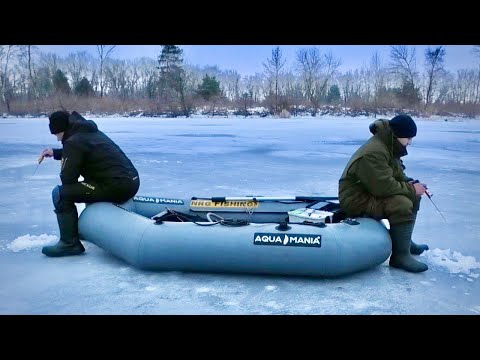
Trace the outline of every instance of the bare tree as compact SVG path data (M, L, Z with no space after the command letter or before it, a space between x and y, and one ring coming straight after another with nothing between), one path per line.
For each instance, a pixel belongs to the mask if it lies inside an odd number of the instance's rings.
M353 79L353 74L351 70L350 70L345 74L341 75L339 78L340 87L342 91L341 91L343 95L343 99L342 99L344 104L347 105L349 102L353 92L353 85L352 87Z
M432 101L432 95L435 89L439 75L444 72L444 62L446 51L442 45L434 49L427 48L425 55L425 61L427 80L425 102L425 109L426 111L428 106Z
M452 89L451 85L454 83L455 79L453 74L447 71L443 73L439 76L438 83L438 95L434 103L440 105L440 104L444 104L449 100L451 95Z
M0 48L0 82L2 93L2 101L6 104L8 113L11 111L10 106L10 101L13 94L11 83L9 78L10 64L17 51L18 47L17 45L2 45Z
M224 79L226 90L229 92L225 94L230 100L235 101L239 98L240 94L239 85L241 78L241 76L237 71L233 70L227 70L226 72L225 81ZM223 79L219 79L220 81Z
M417 82L418 74L416 70L416 56L414 47L411 48L404 45L391 46L390 57L391 61L390 66L390 71L398 77L401 81L401 97L404 103L410 105L417 105L420 100L419 93L419 89L416 83Z
M127 62L124 60L111 60L108 65L105 66L104 73L104 83L110 90L114 96L118 96L125 100L127 93L126 89L127 81Z
M190 117L193 110L193 94L192 79L194 78L193 74L189 72L182 69L182 71L178 73L178 77L175 83L175 89L180 99L181 108L183 112L186 117Z
M475 70L471 69L464 69L464 71L465 94L466 92L464 104L474 104L476 101L477 94L476 90L477 82L477 74Z
M61 67L62 63L61 59L58 55L51 53L41 54L40 60L41 66L45 68L47 71L49 77L52 78L57 69Z
M276 46L272 51L272 57L268 59L266 63L263 63L264 68L268 78L273 78L274 85L275 89L275 114L279 113L278 112L278 102L279 90L278 92L279 84L279 76L283 67L285 66L286 59L282 59L282 52L279 46Z
M158 82L158 73L156 67L157 61L149 58L144 57L139 60L139 67L140 85L140 89L141 93L149 99L153 99L156 97L158 88L157 86Z
M320 85L320 94L324 97L326 93L328 88L329 83L332 78L337 71L338 68L341 64L341 60L334 57L332 53L328 53L324 55L324 59L325 71L321 74L322 76L322 81Z
M479 103L480 99L480 66L476 69L475 84L475 92L474 103L477 104Z
M472 50L475 56L478 58L479 62L479 66L478 66L476 71L477 71L476 81L475 90L475 99L474 103L477 104L480 102L480 45L475 45Z
M390 70L394 73L399 76L403 83L407 83L415 85L415 80L417 76L416 65L416 59L415 48L409 48L408 46L400 45L391 46L390 57L391 61L390 66Z
M111 60L105 67L105 84L111 90L114 95L119 97L124 101L128 100L129 97L135 97L138 85L140 81L139 65L139 61L115 60Z
M474 45L474 46L472 50L475 56L477 56L480 60L480 45Z
M458 104L471 104L475 102L475 95L476 97L475 89L476 85L477 75L475 71L470 69L458 69L456 78L451 85L452 90L451 92L452 96L451 96L450 100Z
M100 88L100 97L103 97L104 85L103 73L103 69L104 63L105 61L116 46L117 45L106 46L108 45L97 45L97 50L99 55L100 63L100 72L99 76Z
M36 46L28 45L16 45L17 52L14 61L10 60L9 75L11 72L13 83L12 82L13 90L16 94L21 96L26 95L29 100L38 97L36 82L35 68L34 65L35 61L34 58L38 49Z
M36 46L31 45L27 45L27 62L28 66L29 78L31 85L31 91L29 91L29 95L33 93L34 98L38 98L38 92L37 87L35 70L34 68L33 53L38 50L38 47Z
M81 51L83 52L78 52L69 54L66 60L66 67L71 78L72 82L72 87L75 88L84 77L88 79L90 74L89 75L90 69L90 63L92 63L92 57L85 51Z
M385 71L382 62L381 58L378 52L375 52L371 59L370 68L373 80L374 95L374 100L375 116L379 106L380 94L385 85L384 80L385 82Z
M313 111L312 116L315 116L319 107L319 100L316 86L323 64L318 48L313 47L308 49L299 49L296 54L297 68L303 81L305 94L313 107Z
M363 79L365 78L365 70L366 69L362 68L360 69L356 69L353 73L352 85L351 102L352 107L356 108L357 109L361 108L363 102L362 95L363 94L365 93L363 83L364 83Z
M341 61L337 59L330 53L326 54L322 57L318 48L314 47L297 51L297 69L303 81L304 85L305 95L313 107L312 116L315 116L319 108L321 99L326 96L329 81L330 81L340 65Z
M250 107L252 107L254 103L256 103L260 102L262 98L261 97L263 81L263 74L259 73L254 74L256 75L252 75L245 77L244 82L244 86L250 97L251 103L250 102Z
M134 97L138 97L137 93L139 92L140 82L141 77L139 65L140 67L140 65L138 61L134 60L135 61L127 62L128 66L128 72L129 76L127 78L127 89L130 95Z
M286 71L282 76L282 83L284 84L284 88L281 91L282 95L280 99L280 102L283 109L286 109L290 112L295 116L298 114L299 109L303 102L302 84L297 78L292 71Z

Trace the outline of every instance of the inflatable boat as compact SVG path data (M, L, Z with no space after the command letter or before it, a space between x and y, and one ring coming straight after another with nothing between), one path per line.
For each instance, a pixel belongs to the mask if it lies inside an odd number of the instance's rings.
M354 273L374 267L384 262L391 254L391 241L388 230L383 222L370 218L346 218L338 203L337 198L300 196L268 197L261 196L201 198L195 197L185 199L149 196L136 196L127 202L120 204L101 202L87 205L79 217L79 231L81 239L93 243L137 268L146 270L269 274L323 277L334 277Z

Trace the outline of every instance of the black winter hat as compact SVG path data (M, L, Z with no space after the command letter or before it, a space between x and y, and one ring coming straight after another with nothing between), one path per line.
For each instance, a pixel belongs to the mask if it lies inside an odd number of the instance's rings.
M70 114L66 111L56 111L49 116L50 124L49 122L50 133L55 134L66 131L68 127L69 123L69 116Z
M398 138L408 138L415 137L417 132L417 127L415 123L411 117L407 115L397 115L389 121L390 127L394 135Z

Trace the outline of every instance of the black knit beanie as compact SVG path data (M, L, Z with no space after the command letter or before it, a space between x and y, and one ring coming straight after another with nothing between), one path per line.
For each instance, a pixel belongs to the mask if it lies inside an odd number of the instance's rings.
M68 112L64 111L56 111L49 116L50 124L49 122L50 133L55 134L66 131L68 127L69 123L68 119L70 114Z
M417 132L417 127L415 123L411 117L407 115L397 115L389 121L390 127L395 137L400 138L408 138L415 137Z

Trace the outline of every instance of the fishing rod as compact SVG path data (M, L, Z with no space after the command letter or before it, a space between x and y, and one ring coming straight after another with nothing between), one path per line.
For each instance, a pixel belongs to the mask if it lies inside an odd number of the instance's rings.
M38 163L31 177L33 177L37 170L39 166L42 162L44 159L44 157L45 156L41 155L38 160Z
M431 194L428 190L428 189L424 184L425 189L426 189L425 193L432 203L435 208L436 208L437 212L441 215L445 222L448 222L442 213L433 201L432 198L433 194ZM412 182L412 184L419 183L419 180L416 180Z
M441 215L445 222L447 222L446 218L444 216L438 208L433 201L431 197L434 195L430 194L428 190L426 190L425 193L432 203L440 215Z

